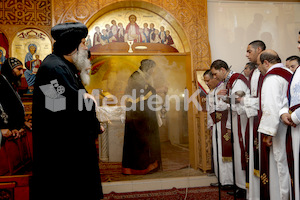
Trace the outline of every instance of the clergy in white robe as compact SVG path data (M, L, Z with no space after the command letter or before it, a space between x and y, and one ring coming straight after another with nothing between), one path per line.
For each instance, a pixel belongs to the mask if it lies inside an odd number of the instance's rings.
M231 122L232 124L232 128L234 143L233 145L234 151L235 180L236 184L239 188L246 189L246 182L245 169L243 169L242 162L245 161L245 154L241 152L245 151L245 135L248 119L246 115L245 111L243 107L240 103L236 102L232 102L231 109L232 107L232 123L229 116L226 127L231 130ZM226 84L226 89L219 92L220 95L224 95L226 94L229 96L238 92L242 92L246 95L250 93L247 83L247 79L241 74L235 73L229 70L227 63L221 60L216 60L211 64L211 69L213 76L220 80L224 81L225 86ZM229 111L230 114L230 108Z
M229 185L233 185L232 164L232 158L227 157L223 154L222 149L223 149L222 144L222 130L225 131L221 128L225 128L226 132L226 120L223 124L225 124L225 127L222 127L222 119L228 119L228 108L227 104L222 101L218 100L217 95L220 90L226 88L223 82L218 83L218 81L212 77L211 72L207 80L205 75L204 79L209 88L211 89L206 98L207 118L207 128L211 130L212 132L213 157L214 163L214 170L217 177L219 177L220 183L222 186ZM222 116L221 118L222 113L227 113L227 116ZM218 169L220 170L219 173L221 175L218 175ZM216 120L218 114L219 120ZM218 145L218 151L216 150ZM217 116L215 111L217 111ZM215 86L214 83L217 83Z
M300 106L300 74L299 67L298 67L295 72L290 84L289 97L290 98L286 98L284 104L284 108L281 109L280 114L282 121L286 124L292 126L291 129L292 148L292 152L287 152L287 154L292 153L293 158L293 162L289 164L289 169L294 171L290 171L290 175L293 179L293 190L291 190L292 195L294 195L294 199L300 199L300 195L299 172L299 163L300 141Z
M248 200L260 200L260 189L259 162L258 162L255 170L254 163L254 148L257 153L257 162L259 159L260 135L257 131L256 123L258 123L258 114L259 106L258 89L259 81L263 80L260 71L256 68L251 72L250 77L250 95L244 97L241 103L244 107L246 114L249 119L249 175L249 181L247 189L248 191ZM253 134L256 130L256 135Z
M249 160L248 167L249 167L248 171L249 175L247 193L248 191L248 200L260 200L260 185L259 162L260 135L257 131L258 127L259 94L258 95L259 90L262 80L262 76L259 70L256 67L250 74L249 78L250 86L250 96L246 96L241 102L244 106L244 108L249 119L249 126L250 124L249 133ZM260 40L255 40L250 42L247 47L246 56L249 60L249 61L257 66L257 57L262 51L266 49L266 46L264 42Z
M283 107L284 100L286 96L291 72L286 68L285 68L276 52L272 50L265 50L258 56L258 68L264 76L261 91L260 98L261 118L258 130L263 136L263 144L269 147L269 171L262 174L263 166L267 160L261 160L261 182L265 185L269 185L269 193L269 197L264 196L263 199L268 198L272 200L282 199L280 200L288 200L290 196L289 194L290 186L290 180L285 149L285 140L287 127L280 119L279 112ZM263 156L263 145L262 143L261 156ZM261 188L261 193L267 192Z

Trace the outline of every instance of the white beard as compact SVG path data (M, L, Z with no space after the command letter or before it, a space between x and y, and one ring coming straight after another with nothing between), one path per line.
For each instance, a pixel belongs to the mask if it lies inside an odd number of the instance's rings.
M88 54L87 50L84 50L79 47L77 52L72 55L72 57L74 64L79 72L80 70L80 75L83 85L89 85L90 81L89 70L91 68L91 64L89 59L88 58Z
M81 71L80 75L82 82L84 86L89 85L90 81L89 71L85 70L84 70L82 71Z

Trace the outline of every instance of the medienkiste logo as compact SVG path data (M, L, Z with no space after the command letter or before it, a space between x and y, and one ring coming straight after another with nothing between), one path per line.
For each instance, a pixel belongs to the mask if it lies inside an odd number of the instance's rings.
M65 87L61 85L59 85L57 79L50 81L50 84L39 86L41 90L45 96L45 107L49 110L53 112L61 111L66 109L66 97L62 95L65 91Z

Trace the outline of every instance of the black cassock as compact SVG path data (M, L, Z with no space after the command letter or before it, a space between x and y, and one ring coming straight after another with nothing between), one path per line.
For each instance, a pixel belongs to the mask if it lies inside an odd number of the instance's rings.
M96 117L95 104L91 110L84 109L80 111L79 106L80 102L78 93L80 89L85 91L78 75L78 71L74 65L62 57L54 54L49 54L45 59L41 65L37 74L35 84L35 88L33 96L33 177L32 197L36 200L51 199L84 199L97 200L103 197L95 140L100 130L100 126ZM46 108L45 96L39 87L50 84L54 80L58 85L54 84L56 89L64 87L64 93L60 94L65 98L66 108L60 111L54 112Z
M126 94L131 96L134 98L127 98L126 105L127 109L137 107L126 112L125 129L123 152L122 169L123 174L145 174L155 169L159 169L161 165L161 156L159 135L158 122L157 124L156 112L152 108L148 106L149 101L154 103L151 103L155 109L155 97L156 91L143 77L140 72L136 71L130 76L126 90ZM135 90L136 94L136 99L132 92Z
M0 129L19 130L23 128L25 119L24 108L19 95L18 94L14 89L10 82L9 77L1 73L0 78ZM6 141L3 139L2 144Z

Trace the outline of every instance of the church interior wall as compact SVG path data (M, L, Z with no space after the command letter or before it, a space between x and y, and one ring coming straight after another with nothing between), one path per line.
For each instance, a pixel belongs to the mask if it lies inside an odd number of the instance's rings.
M224 1L208 0L208 18L209 36L211 47L212 60L218 59L222 59L228 63L234 71L241 72L248 61L246 57L246 49L248 44L254 40L262 40L265 42L267 49L273 49L278 53L282 60L284 62L287 57L294 55L298 55L298 51L296 43L300 29L300 12L299 14L300 5L299 1L276 1Z

